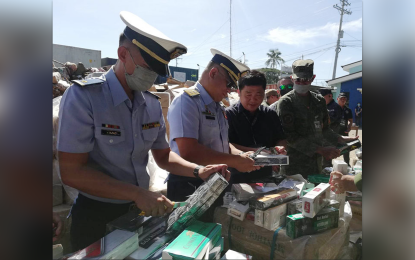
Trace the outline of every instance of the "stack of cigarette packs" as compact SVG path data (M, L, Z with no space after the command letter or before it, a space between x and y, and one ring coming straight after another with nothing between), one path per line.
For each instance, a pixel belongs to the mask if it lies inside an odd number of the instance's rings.
M283 155L277 154L279 155L273 154L259 154L254 158L255 164L255 165L264 166L283 165L288 165L289 163L289 156Z
M221 174L215 173L210 176L207 181L206 181L200 186L197 189L186 201L188 205L180 207L173 211L169 218L167 222L167 229L169 233L174 234L178 234L184 230L192 221L198 219L210 207L224 190L227 187L228 183Z

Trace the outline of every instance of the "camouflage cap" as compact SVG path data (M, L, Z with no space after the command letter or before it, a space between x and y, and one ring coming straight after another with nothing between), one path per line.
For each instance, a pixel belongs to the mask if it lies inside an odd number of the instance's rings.
M312 78L314 74L313 73L314 61L310 59L306 59L308 60L297 60L293 62L292 67L293 71L292 78L295 79L300 78L304 79L308 79Z

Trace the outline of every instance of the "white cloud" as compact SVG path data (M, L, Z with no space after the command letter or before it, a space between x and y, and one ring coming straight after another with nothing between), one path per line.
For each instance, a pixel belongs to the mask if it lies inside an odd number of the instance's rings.
M195 29L197 28L190 30L189 33L191 33L197 30Z
M275 43L284 43L290 45L301 45L309 42L317 38L327 37L328 38L337 38L338 29L339 25L336 23L328 23L323 26L315 27L304 29L297 29L289 27L286 28L278 27L269 31L265 38ZM362 18L356 20L344 23L342 27L343 30L351 32L358 31L362 31Z
M226 35L224 34L220 34L220 38L222 39L226 37Z

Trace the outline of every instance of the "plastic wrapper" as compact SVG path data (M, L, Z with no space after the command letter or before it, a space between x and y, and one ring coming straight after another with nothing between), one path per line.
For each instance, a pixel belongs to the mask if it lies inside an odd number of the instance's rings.
M167 183L165 183L165 179L167 178L169 173L163 169L158 166L153 157L151 151L148 152L149 157L147 167L147 171L150 177L149 184L149 190L151 191L160 193L166 195L167 193Z
M270 259L272 247L274 248L273 255L273 259L336 259L337 255L346 250L349 244L349 225L352 215L350 206L347 202L344 209L344 214L339 220L338 228L331 229L318 234L300 237L296 239L292 239L287 236L284 228L279 229L273 246L274 231L270 231L255 225L253 222L248 220L240 221L227 215L226 208L217 207L215 212L214 219L215 222L222 224L222 234L225 244L224 251L229 249L253 256L254 259Z
M53 72L53 82L54 84L58 83L61 79L61 76L59 72Z

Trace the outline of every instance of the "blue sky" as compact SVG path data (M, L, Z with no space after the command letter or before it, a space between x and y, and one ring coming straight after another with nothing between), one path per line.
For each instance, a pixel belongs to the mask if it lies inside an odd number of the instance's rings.
M125 27L119 16L120 11L127 10L137 15L172 39L181 43L188 47L188 53L178 60L178 67L198 69L197 63L202 70L211 58L210 48L216 48L227 54L230 54L230 41L229 0L172 0L132 1L125 0L111 1L99 1L95 0L83 1L74 0L68 1L58 0L53 2L53 43L90 49L101 50L102 57L117 58L118 37ZM241 58L245 52L248 66L252 69L265 67L266 53L272 48L278 48L289 66L302 55L315 61L316 84L332 78L334 58L334 47L336 43L340 14L333 6L341 1L329 0L298 0L286 1L264 0L232 0L232 58ZM336 77L348 74L339 67L362 59L362 1L349 0L352 15L345 15L343 21L344 38L340 40L344 46L339 55ZM175 66L174 60L169 64Z

